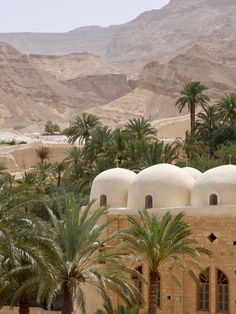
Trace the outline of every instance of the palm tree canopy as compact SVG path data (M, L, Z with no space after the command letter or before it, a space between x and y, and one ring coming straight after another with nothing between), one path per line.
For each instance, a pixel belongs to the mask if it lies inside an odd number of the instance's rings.
M146 119L143 117L139 118L134 118L133 120L129 120L129 122L125 127L126 132L131 136L133 137L137 137L138 140L141 140L153 138L156 135L157 131L152 127L150 122Z
M51 261L52 265L51 269L52 271L41 284L40 291L46 291L50 296L60 290L67 289L73 300L77 302L82 312L85 313L85 301L82 287L85 283L90 285L94 285L99 289L102 280L105 286L109 286L113 291L118 291L125 301L128 301L127 294L133 295L133 300L135 300L135 291L132 285L127 281L127 275L124 270L128 273L130 269L122 264L121 259L125 255L117 248L108 246L108 242L117 237L117 234L113 234L107 238L102 237L108 224L102 224L98 222L106 212L106 208L100 208L92 212L89 206L82 210L76 198L71 195L66 195L58 204L58 209L56 214L49 210L51 221L53 227L51 231L54 247L57 252L57 257Z
M71 122L69 127L68 128L64 130L64 133L68 138L69 143L74 143L78 140L80 145L81 144L86 143L90 137L91 133L91 132L96 126L100 125L99 119L96 116L83 113L81 117L79 116L73 121Z
M129 227L123 232L122 236L129 251L145 259L146 263L149 265L150 271L155 273L159 271L161 267L167 264L170 266L177 265L181 268L186 270L186 260L191 265L197 265L196 259L201 253L210 254L210 252L203 248L197 247L197 243L191 236L191 231L188 225L183 220L184 214L180 213L173 217L169 211L161 218L156 215L149 215L147 209L143 210L139 210L139 216L140 220L132 216L128 216Z
M199 82L191 82L187 84L186 84L181 92L181 94L180 98L176 101L176 106L178 107L180 114L185 107L187 104L189 111L190 109L191 104L203 106L209 101L209 97L203 93L208 88Z
M218 112L219 110L219 115L222 121L230 123L231 125L236 123L236 93L233 93L223 96L217 104Z

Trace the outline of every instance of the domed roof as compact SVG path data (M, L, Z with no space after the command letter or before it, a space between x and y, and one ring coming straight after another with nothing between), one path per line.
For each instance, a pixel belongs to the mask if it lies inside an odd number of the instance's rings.
M222 205L236 205L236 165L225 165L218 167L214 168L207 171L200 176L195 183L192 192L191 203L195 206L199 205L202 206L206 206L210 204L211 195L217 195L217 204Z
M198 177L202 175L202 173L198 170L194 168L190 167L185 167L181 169L183 170L192 176L195 181L199 178Z
M127 207L127 202L128 190L130 185L133 181L137 174L129 170L121 168L112 168L101 173L93 180L90 196L90 200L96 200L92 207L100 207L100 197L104 194L107 198L107 206L112 207Z
M136 177L130 187L128 197L128 208L134 209L141 208L146 206L145 201L146 196L148 195L152 196L153 202L153 207L157 208L161 207L178 206L185 206L189 205L190 201L190 195L192 187L194 183L192 176L182 169L176 166L169 164L157 164L146 169L140 172Z

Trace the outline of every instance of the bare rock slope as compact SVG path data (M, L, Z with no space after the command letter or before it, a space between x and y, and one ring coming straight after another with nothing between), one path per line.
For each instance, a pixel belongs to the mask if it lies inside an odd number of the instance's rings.
M92 65L90 69L86 66L88 54L83 61L83 56L75 54L73 59L71 55L60 57L64 59L64 63L52 65L46 64L42 62L43 57L23 55L8 44L0 43L0 127L5 128L40 130L47 119L51 119L60 123L66 122L80 112L90 107L104 104L126 93L129 89L126 76L118 74L114 67L97 57L93 56L89 56ZM105 90L101 83L102 80L109 81L109 89ZM100 72L105 74L97 76L96 65ZM81 65L78 67L73 67L77 61ZM62 74L66 68L66 74Z
M168 119L179 115L175 103L183 84L197 79L209 87L208 93L213 102L227 92L236 92L236 59L235 55L236 45L236 0L171 0L163 9L145 12L129 23L104 28L95 26L79 28L64 34L45 34L23 33L0 34L0 39L15 46L20 52L7 44L0 44L0 127L13 127L17 129L41 129L44 122L49 118L64 125L77 114L84 111L98 115L102 120L111 126L122 126L128 119L143 115L154 120ZM133 79L128 81L127 76Z
M129 93L124 96L109 103L99 108L92 108L86 112L95 114L111 126L120 125L124 125L129 118L141 116L145 116L154 120L159 120L179 116L175 103L184 84L193 81L200 81L208 87L207 93L210 97L212 103L226 93L235 91L236 83L236 73L235 68L217 61L198 45L194 45L189 49L174 58L165 64L161 64L157 61L153 61L145 65L139 76L139 80L136 83L137 87ZM184 110L183 114L187 113Z

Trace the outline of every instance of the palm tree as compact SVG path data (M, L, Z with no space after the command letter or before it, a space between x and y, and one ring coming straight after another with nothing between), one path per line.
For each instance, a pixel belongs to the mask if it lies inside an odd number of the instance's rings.
M218 110L222 121L231 124L229 125L234 125L236 122L236 93L233 93L223 96L217 104Z
M51 176L53 168L53 167L52 163L46 161L42 161L38 163L34 166L34 168L38 176L39 183L45 185L46 185L46 183L52 179Z
M180 141L182 141L182 148L184 151L186 156L189 160L193 160L195 157L205 153L206 151L206 146L202 140L198 133L191 135L189 131L186 131L185 134L185 139L179 138L176 139Z
M205 140L209 140L213 131L214 131L219 121L219 114L217 106L211 106L205 105L207 106L203 106L203 111L198 113L197 116L200 119L196 121L197 130L207 139Z
M206 105L209 100L209 97L203 93L208 88L199 82L191 82L187 84L186 84L181 92L181 94L180 98L176 101L176 106L178 107L180 114L182 111L186 106L187 105L190 112L191 128L191 134L194 134L195 130L195 114L196 108L198 105L202 106Z
M132 137L134 137L140 140L149 139L147 140L153 139L156 135L157 131L151 125L151 124L148 119L146 119L143 117L139 118L134 118L133 120L129 120L129 122L125 127L126 132Z
M48 159L49 159L50 155L50 151L49 147L43 146L41 148L40 146L37 150L36 148L36 156L39 158L41 162L43 162Z
M32 289L37 286L36 278L42 278L47 266L47 258L52 252L51 247L53 248L51 241L47 233L48 227L46 227L42 221L30 213L26 213L25 209L26 205L32 202L34 196L24 191L24 186L18 186L14 187L5 187L1 189L0 194L0 272L1 276L0 283L0 298L1 302L10 302L11 306L19 304L19 314L28 314L32 293ZM47 255L43 254L47 251Z
M101 280L104 285L117 292L126 300L128 294L133 294L133 300L135 300L135 292L131 283L129 277L132 270L122 264L121 259L124 255L116 246L112 247L108 245L108 241L115 239L118 235L114 234L108 237L104 237L104 232L108 225L99 223L100 219L106 212L106 208L101 208L91 212L89 205L82 211L76 198L71 195L66 195L59 201L56 216L50 209L49 212L52 225L51 234L58 256L51 261L51 273L47 274L47 279L40 283L38 290L48 292L49 297L59 290L62 292L62 314L72 314L74 302L76 301L82 313L85 313L85 300L83 290L83 285L94 285L99 289Z
M176 145L175 143L171 144L166 144L162 141L157 141L148 145L148 149L141 154L139 159L140 169L141 170L156 164L161 163L172 163L177 157L176 149Z
M60 187L61 183L61 181L63 174L66 170L67 168L67 164L65 160L64 160L60 162L56 162L52 167L53 167L53 172L56 176L57 182L57 187Z
M107 154L108 153L112 138L111 134L111 130L106 126L105 127L101 126L98 126L92 130L91 136L84 148L84 156L87 161L91 163L93 162L97 162L99 159L104 158Z
M149 295L149 303L148 314L156 314L157 307L156 306L158 295L158 281L160 270L164 267L168 269L173 278L178 278L175 272L178 269L185 271L192 277L197 280L198 276L195 270L201 268L196 259L201 253L210 255L210 252L206 249L197 247L197 243L191 236L191 231L188 225L183 220L184 214L180 213L173 217L169 211L161 218L157 215L149 215L148 210L139 210L139 220L133 216L128 216L129 227L124 230L122 235L121 235L127 248L128 252L140 257L149 266L150 272Z
M69 144L70 143L74 143L78 140L79 144L87 143L91 135L92 130L96 127L100 125L99 119L96 116L84 113L83 113L81 117L79 116L73 121L72 121L67 129L65 129L63 133L68 137Z
M205 143L209 148L209 152L211 156L213 154L212 139L213 132L214 132L218 126L219 122L219 114L217 106L203 106L203 111L198 113L197 116L199 119L196 123L196 129L200 134Z

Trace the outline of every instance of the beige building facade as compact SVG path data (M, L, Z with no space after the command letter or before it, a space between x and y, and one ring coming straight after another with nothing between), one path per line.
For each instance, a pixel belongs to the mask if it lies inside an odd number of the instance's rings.
M96 200L93 206L107 205L109 209L106 219L117 218L116 222L107 230L108 234L121 228L127 226L126 215L138 215L137 208L148 208L149 212L161 216L169 209L174 216L182 210L185 214L185 219L191 228L193 236L201 246L210 249L213 253L213 257L201 256L198 260L210 275L199 274L201 281L199 287L187 274L179 273L181 287L176 284L165 269L161 269L160 273L158 305L157 313L168 314L236 313L236 166L226 165L212 169L202 174L198 170L191 168L180 168L167 164L159 164L146 169L137 174L125 169L116 168L108 170L100 174L93 182L90 198ZM145 278L149 278L149 269L141 259L135 266L142 273ZM133 278L145 298L147 301L148 286ZM114 296L114 302L118 304L120 300Z

